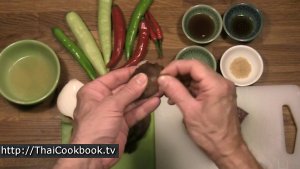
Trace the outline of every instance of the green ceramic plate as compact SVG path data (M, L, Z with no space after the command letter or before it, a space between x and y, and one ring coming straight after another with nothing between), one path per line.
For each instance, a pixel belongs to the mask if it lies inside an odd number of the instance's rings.
M43 43L33 40L23 40L14 43L10 45L3 50L0 55L0 91L1 95L10 101L14 103L25 105L29 105L37 103L42 101L46 98L53 92L57 85L59 80L60 74L60 66L59 61L54 51L49 47Z
M213 69L216 70L217 66L216 61L214 57L208 50L203 47L199 46L190 46L183 49L176 55L176 59L195 59L208 65Z

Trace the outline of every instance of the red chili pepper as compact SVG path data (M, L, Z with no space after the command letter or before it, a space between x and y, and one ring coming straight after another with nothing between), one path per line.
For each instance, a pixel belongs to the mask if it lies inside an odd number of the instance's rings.
M126 32L124 31L126 30L125 23L124 15L123 15L122 11L118 5L113 5L112 10L112 19L114 38L114 47L113 49L111 58L108 64L107 65L108 68L112 68L117 65L117 63L121 60L124 48Z
M145 17L147 21L150 28L150 32L152 29L153 33L153 37L155 34L155 38L151 38L155 44L159 57L163 56L162 55L162 47L163 33L161 28L159 24L152 14L151 14L149 10L148 10L145 15Z
M147 53L147 49L149 41L149 34L150 34L148 26L144 19L140 22L139 33L137 45L133 55L127 62L123 67L135 66L136 65L145 58L145 57Z
M154 17L149 10L148 10L146 14L149 18L149 19L151 22L151 26L153 26L154 30L155 31L157 35L157 39L160 40L164 39L163 38L163 33L161 28L159 24L155 18Z
M148 26L149 26L150 38L154 43L155 44L155 48L156 48L158 56L160 57L162 56L162 52L160 46L159 39L158 41L157 37L156 33L155 33L153 28L149 25L151 25L151 22L148 16L146 14L145 16L145 20Z
M151 21L150 21L148 16L146 14L145 17L145 21L149 27L150 37L151 40L156 41L158 40L157 37L156 33L154 31L151 26Z

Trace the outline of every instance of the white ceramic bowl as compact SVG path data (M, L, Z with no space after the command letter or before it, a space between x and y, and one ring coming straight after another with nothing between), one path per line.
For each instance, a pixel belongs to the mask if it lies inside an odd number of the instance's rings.
M241 86L247 86L252 84L256 82L261 77L264 68L263 61L259 53L254 49L248 46L242 45L238 45L228 49L223 55L220 62L220 68L223 75L226 79L230 80L236 84L234 85ZM249 72L247 73L239 73L241 72ZM245 59L247 63L246 65L245 63ZM249 71L245 71L246 68ZM232 66L235 64L237 66ZM243 64L240 63L242 62Z

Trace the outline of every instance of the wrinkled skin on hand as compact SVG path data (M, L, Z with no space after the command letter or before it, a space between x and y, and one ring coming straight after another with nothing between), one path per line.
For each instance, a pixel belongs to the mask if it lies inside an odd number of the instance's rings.
M214 158L218 158L225 155L232 153L243 141L240 130L240 125L237 113L236 93L234 84L220 76L207 66L196 61L174 61L161 72L162 75L159 79L160 90L162 90L169 99L171 103L175 103L179 107L183 114L184 118L184 123L189 134L195 142L199 146L211 156ZM192 78L187 88L175 77L186 75L188 75Z
M132 78L131 78L134 71L135 67L125 68L113 71L83 86L78 93L77 98L78 100L74 115L74 131L71 143L90 144L119 144L120 158L123 153L127 138L129 128L133 126L138 122L146 117L159 105L160 101L159 97L154 97L140 101L136 101L141 95L145 89L148 80L145 74L138 74ZM99 166L101 162L102 168L108 168L114 164L118 159L90 159L89 165L93 168L92 166Z
M236 92L234 84L219 75L206 65L194 60L184 60L180 61L175 61L170 64L161 72L162 76L159 77L158 82L161 90L169 98L169 102L177 105L183 113L183 119L187 132L194 142L214 161L218 168L223 169L234 169L238 168L243 169L261 169L261 167L248 148L241 135L240 124L237 111ZM182 83L175 77L182 76L187 76L188 74L190 81L189 83Z
M163 68L164 67L156 63L154 64L149 62L145 62L137 68L133 74L133 76L139 73L145 73L147 76L149 80L147 84L146 88L142 95L139 99L147 98L152 96L158 92L159 88L157 81L158 78ZM125 147L125 152L126 152L130 153L135 151L137 147L137 142L144 136L147 131L150 124L151 117L149 116L144 119L131 128L130 128L126 146ZM188 75L179 75L176 77L185 87L189 88L191 84L192 80L192 78ZM240 123L241 123L248 114L248 113L243 110L240 108L237 109L238 116ZM192 90L190 93L193 94Z

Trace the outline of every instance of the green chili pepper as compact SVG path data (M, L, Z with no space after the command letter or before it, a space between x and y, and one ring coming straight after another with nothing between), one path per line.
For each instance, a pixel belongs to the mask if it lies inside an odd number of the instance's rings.
M93 80L97 78L97 74L92 65L83 52L74 42L67 37L61 29L57 28L53 28L52 30L55 37L72 55L79 63L86 72L88 74L89 78Z
M133 13L132 14L130 22L128 28L126 36L125 51L125 55L128 61L132 53L134 42L134 41L136 37L138 28L141 20L145 13L153 2L153 0L140 0L140 1L137 5Z

